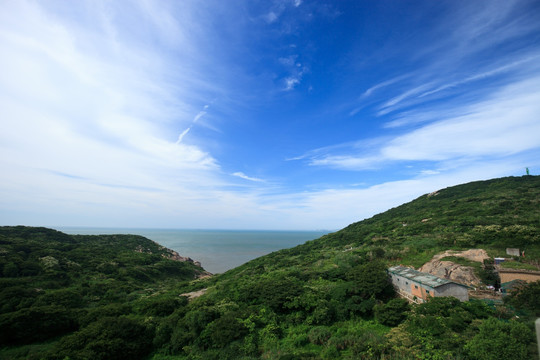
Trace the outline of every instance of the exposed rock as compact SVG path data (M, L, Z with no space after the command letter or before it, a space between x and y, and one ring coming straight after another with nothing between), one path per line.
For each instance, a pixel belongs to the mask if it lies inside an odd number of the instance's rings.
M448 261L431 260L431 261L423 265L419 270L419 271L427 273L443 278L458 282L459 283L470 286L479 286L481 283L480 279L474 274L474 269L471 267L464 266Z
M454 281L471 286L477 286L481 285L481 280L476 276L472 267L460 265L450 261L441 261L440 259L451 256L458 257L462 257L471 261L483 263L484 260L490 257L484 249L470 249L465 251L459 251L449 250L433 256L432 260L422 266L419 270L436 276Z
M147 253L152 254L152 253L151 249L146 248L146 249L141 245L137 245L136 249L135 247L135 252L142 253Z
M185 257L180 255L175 251L168 249L169 250L166 254L162 254L163 257L173 260L177 261L186 262L190 262L197 266L202 267L200 262L192 259L188 257Z
M161 254L162 257L176 261L187 262L193 263L194 265L203 268L200 262L187 257L182 256L177 252L173 250L167 248L153 241L153 243L157 245L159 250L165 250L166 252ZM142 245L138 245L134 251L140 253L148 253L152 254L153 253L151 249L145 249ZM205 271L200 277L208 276L212 276L212 274Z

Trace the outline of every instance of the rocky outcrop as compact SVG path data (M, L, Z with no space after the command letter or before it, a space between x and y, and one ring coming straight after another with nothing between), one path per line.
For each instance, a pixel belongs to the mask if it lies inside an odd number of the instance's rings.
M480 285L481 283L480 279L475 274L473 268L457 264L449 261L432 260L424 265L419 269L419 271L431 274L436 276L454 281L466 285L475 287Z
M460 251L448 250L433 256L432 260L422 266L419 271L431 274L443 278L458 282L465 285L476 287L481 285L481 281L475 273L472 267L462 265L449 261L441 261L440 259L451 256L456 257L461 257L473 261L483 263L484 260L490 258L486 251L482 249L470 249L465 251Z
M161 253L162 257L176 261L184 262L188 262L193 264L198 267L203 268L200 262L192 259L189 257L182 256L177 252L171 249L169 249L153 241L158 247L158 253ZM203 269L202 271L196 271L195 278L200 279L212 276L212 274L208 272ZM141 245L137 245L134 251L140 253L147 253L151 254L155 253L149 248L145 248Z
M162 254L162 256L168 258L172 260L184 262L190 262L197 266L201 267L201 263L192 259L188 257L185 257L180 255L175 251L168 249L168 250L167 254Z
M201 263L190 258L179 255L176 251L169 249L167 249L167 253L166 254L162 254L162 256L168 258L172 260L184 262L189 262L197 266L202 268ZM203 271L197 271L195 275L196 280L197 279L202 279L207 278L213 276L213 274L203 269Z

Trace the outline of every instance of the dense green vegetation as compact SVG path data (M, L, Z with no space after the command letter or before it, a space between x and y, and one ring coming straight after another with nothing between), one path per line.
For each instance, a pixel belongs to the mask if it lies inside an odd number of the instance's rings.
M540 177L527 176L471 183L442 190L294 248L279 251L251 261L224 274L202 280L188 281L203 270L190 263L175 262L162 257L166 250L146 239L134 236L71 236L45 229L25 228L3 228L0 232L1 307L0 324L0 358L91 359L327 359L529 359L537 356L531 319L540 313L539 295L540 283L534 283L520 289L502 305L491 306L481 301L460 302L452 298L436 298L422 305L411 305L396 298L385 269L394 264L420 266L439 251L451 249L460 250L481 247L493 256L504 255L506 247L517 247L526 251L527 257L522 262L534 268L540 258ZM189 302L181 293L208 288L204 295Z
M169 291L176 286L193 280L205 271L191 262L182 262L169 259L171 251L143 237L130 235L86 236L71 236L51 229L19 227L0 227L0 345L3 349L0 353L0 358L42 358L45 349L52 350L51 354L65 354L77 358L98 358L96 347L106 349L109 355L100 357L112 359L115 346L122 350L120 358L134 354L122 348L129 342L135 342L138 357L152 351L152 324L145 320L149 316L166 316L188 303L186 299L170 295ZM24 345L44 342L35 356L28 353L37 347Z

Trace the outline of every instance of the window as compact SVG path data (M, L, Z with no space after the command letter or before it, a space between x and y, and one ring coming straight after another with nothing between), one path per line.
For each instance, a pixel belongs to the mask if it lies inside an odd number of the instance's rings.
M418 289L418 287L419 286L415 285L415 289Z
M428 294L429 296L430 292L429 290L428 290L426 290L426 294Z
M408 285L409 284L406 280L406 285Z

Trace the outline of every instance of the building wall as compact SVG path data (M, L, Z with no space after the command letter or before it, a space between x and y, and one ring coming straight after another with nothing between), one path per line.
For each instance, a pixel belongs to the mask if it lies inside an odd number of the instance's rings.
M499 274L501 281L501 283L505 283L514 280L523 280L527 282L532 282L540 280L540 272L527 272L511 271L499 270Z
M433 289L427 289L421 284L404 277L395 274L391 274L392 283L398 292L408 298L412 302L415 296L417 298L416 302L421 302L426 301L428 296L433 296Z
M517 248L507 248L506 250L506 254L513 256L515 256L519 257L520 255L520 250Z
M422 289L421 285L415 283L411 283L410 286L410 293L414 296L423 300L424 300L424 298L421 289L422 291Z
M445 296L451 296L456 298L462 301L469 301L468 290L466 287L455 284L449 283L451 284L447 284L437 287L434 291L434 296L440 297Z
M400 276L399 275L391 274L392 283L394 287L402 291L404 291L410 294L411 293L410 289L410 285L411 281L410 280Z
M412 282L411 285L411 294L416 297L425 301L427 300L429 296L433 296L434 294L433 289L426 287L425 285L414 282Z

